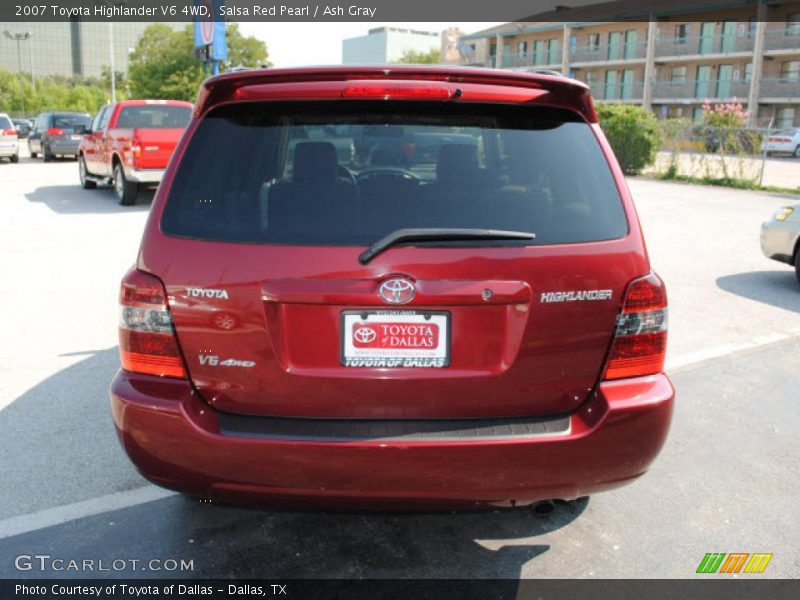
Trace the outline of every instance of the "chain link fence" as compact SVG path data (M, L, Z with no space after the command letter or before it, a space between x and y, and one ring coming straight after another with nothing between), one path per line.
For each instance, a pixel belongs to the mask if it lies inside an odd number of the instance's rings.
M702 180L709 183L718 183L735 187L750 188L765 186L783 187L791 189L800 188L800 149L796 150L792 146L800 142L780 143L788 139L798 140L798 136L789 136L793 129L769 127L749 128L717 127L701 124L695 124L683 119L666 119L660 122L663 144L654 164L646 172L667 179ZM773 155L779 155L776 148L787 148L782 152L789 160L779 162L768 160Z

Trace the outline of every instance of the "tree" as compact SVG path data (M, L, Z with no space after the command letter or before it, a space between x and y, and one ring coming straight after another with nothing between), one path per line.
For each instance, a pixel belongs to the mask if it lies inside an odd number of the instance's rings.
M411 50L407 50L396 62L400 64L438 64L440 61L440 50L437 48L433 48L427 52L422 52Z
M176 31L163 24L155 23L146 29L130 57L128 80L132 97L141 98L194 100L200 85L207 76L200 61L193 57L194 36L193 25L188 25L184 30ZM228 46L228 63L221 65L221 71L227 70L228 66L258 67L269 64L266 45L257 38L242 36L237 24L228 24L226 34Z
M24 99L25 116L31 116L47 110L70 110L93 113L110 100L109 89L102 81L77 77L47 76L37 78L36 88L34 89L28 75L13 73L0 69L0 105L13 114L22 116L20 93Z
M624 173L629 174L638 174L643 169L654 162L657 152L661 145L661 136L656 118L651 112L639 106L618 104L601 104L596 106L601 126L613 150Z

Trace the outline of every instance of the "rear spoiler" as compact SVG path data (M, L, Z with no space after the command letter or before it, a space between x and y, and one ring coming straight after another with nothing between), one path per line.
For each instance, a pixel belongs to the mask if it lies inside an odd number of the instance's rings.
M289 69L266 69L228 73L208 79L203 83L195 105L194 116L200 116L217 103L232 100L254 100L359 98L358 94L347 93L355 86L384 85L392 91L418 83L418 90L436 88L448 90L447 100L463 102L473 101L519 103L528 102L568 109L578 113L590 123L597 123L598 119L588 86L581 82L555 74L526 73L503 70L462 67L392 66L382 67L336 67ZM417 94L415 99L446 99L436 95ZM403 95L386 93L384 99L411 99Z

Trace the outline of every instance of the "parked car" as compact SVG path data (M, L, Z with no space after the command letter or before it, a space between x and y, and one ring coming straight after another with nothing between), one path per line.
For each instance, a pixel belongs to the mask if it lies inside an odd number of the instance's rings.
M28 145L31 157L36 158L40 153L44 161L48 162L57 156L66 156L77 157L79 144L81 136L79 130L88 126L91 121L91 116L86 113L62 111L64 112L48 112L40 114L37 118L33 129L28 138Z
M27 119L12 119L13 124L17 130L19 139L26 139L28 136L32 128L31 122Z
M768 220L763 223L761 229L760 241L763 254L768 258L790 265L794 266L797 278L800 284L800 204L792 206L786 206L781 208Z
M79 177L83 189L94 189L98 183L112 183L120 205L131 205L135 203L140 185L157 185L161 180L173 152L191 118L192 104L188 102L168 100L129 100L105 106L100 110L84 133L79 150Z
M18 133L12 121L6 113L0 113L0 158L8 158L10 162L15 163L19 161L19 154Z
M767 140L766 149L767 156L780 153L793 155L796 158L800 158L800 128L789 128L770 135Z
M569 500L629 483L644 473L666 440L675 391L663 371L667 337L667 300L664 282L652 271L635 209L622 173L600 126L588 86L569 78L486 69L394 66L257 70L225 74L205 81L191 121L154 199L136 262L121 282L120 369L111 386L110 403L120 441L139 471L155 483L196 496L236 502L270 501L371 508L518 506L550 499ZM353 137L353 148L383 147L381 151L342 153L344 135ZM399 168L392 159L398 150L405 158ZM428 149L418 154L415 139Z

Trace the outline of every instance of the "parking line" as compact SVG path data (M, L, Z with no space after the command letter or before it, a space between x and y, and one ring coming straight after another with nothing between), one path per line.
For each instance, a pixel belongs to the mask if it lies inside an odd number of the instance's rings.
M666 361L665 370L672 371L711 359L728 355L740 351L754 349L763 346L788 340L792 338L800 336L800 329L793 329L786 333L774 333L758 337L746 342L733 343L719 346L698 352L685 354L674 357L668 357Z
M93 516L150 502L176 495L176 492L150 485L143 487L89 499L71 504L51 508L30 514L13 517L0 522L0 539L6 538L46 528L82 518Z

